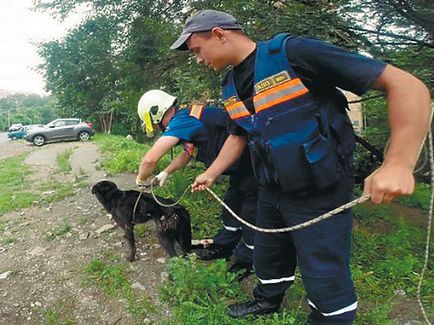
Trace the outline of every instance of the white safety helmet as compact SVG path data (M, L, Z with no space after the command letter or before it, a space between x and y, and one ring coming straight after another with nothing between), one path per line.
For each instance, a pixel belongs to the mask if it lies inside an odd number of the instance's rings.
M156 89L145 92L139 100L137 111L139 118L143 121L146 128L146 132L148 136L153 136L153 125L151 124L156 124L160 123L164 115L169 108L174 105L177 98L163 91Z

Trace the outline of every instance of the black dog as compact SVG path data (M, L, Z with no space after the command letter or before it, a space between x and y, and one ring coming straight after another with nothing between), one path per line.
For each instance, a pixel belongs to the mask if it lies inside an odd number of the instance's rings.
M191 246L191 233L190 216L186 209L180 205L168 208L159 205L154 199L151 194L146 193L142 193L134 214L134 207L139 196L140 192L132 190L126 191L119 190L116 184L110 181L100 181L92 187L92 192L107 211L111 213L116 224L125 231L125 237L128 241L130 250L129 261L134 261L136 252L134 232L134 224L140 223L144 223L152 219L155 222L159 241L170 257L176 256L175 240L184 252L184 254L190 252ZM156 197L159 201L165 204L172 204L174 201L160 197Z

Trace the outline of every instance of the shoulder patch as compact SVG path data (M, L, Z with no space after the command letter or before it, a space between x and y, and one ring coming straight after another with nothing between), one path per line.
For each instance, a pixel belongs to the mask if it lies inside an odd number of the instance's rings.
M255 87L255 93L257 94L268 89L278 85L282 83L291 79L289 75L288 71L284 70L274 75L262 80L255 84L254 89Z
M232 96L230 97L224 101L224 105L226 108L231 105L237 102L237 98L234 96Z

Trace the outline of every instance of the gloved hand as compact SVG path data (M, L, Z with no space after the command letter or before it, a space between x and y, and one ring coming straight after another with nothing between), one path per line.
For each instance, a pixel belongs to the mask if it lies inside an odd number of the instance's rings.
M137 175L136 180L136 185L140 190L145 191L150 191L151 189L151 185L153 178L152 176L147 178L148 179L144 180L140 179Z
M152 182L157 185L161 187L165 184L169 175L167 172L163 171L162 171L154 178Z

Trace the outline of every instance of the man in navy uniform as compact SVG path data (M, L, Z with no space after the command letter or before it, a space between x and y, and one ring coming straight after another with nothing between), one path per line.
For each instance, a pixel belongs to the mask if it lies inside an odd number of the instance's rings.
M217 71L231 67L223 82L223 100L230 116L244 132L245 136L230 135L213 164L194 181L193 191L202 190L212 185L216 178L242 153L247 142L251 150L253 169L259 184L257 226L264 228L281 228L308 221L352 199L354 134L346 112L347 102L339 88L361 95L371 88L386 92L391 130L390 144L382 166L365 180L364 194L369 194L373 203L389 202L397 196L411 194L414 189L413 169L417 159L417 154L428 129L430 113L430 97L426 86L415 77L391 65L334 46L318 40L281 33L268 41L256 42L245 35L235 18L229 14L213 10L203 10L188 18L181 35L171 48L181 50L189 50L195 54L197 62ZM230 316L241 317L250 314L264 314L278 311L285 291L293 282L295 266L299 267L311 311L309 318L310 324L351 324L358 305L349 267L351 242L352 212L347 210L327 220L290 233L270 234L258 232L255 238L254 263L259 282L254 291L255 300L230 306Z
M161 157L177 144L182 144L184 149L168 166L154 178L160 187L165 183L170 174L184 167L194 155L196 160L204 163L206 167L211 165L229 134L235 130L235 126L224 109L210 106L196 105L182 109L177 108L177 98L160 90L150 90L141 97L138 106L139 117L145 122L147 133L152 132L155 124L164 132L149 151L145 155L139 169L137 177L137 185L142 184L152 173ZM206 260L229 257L233 252L236 260L229 270L231 272L243 271L239 276L239 280L249 274L252 268L252 262L254 235L254 231L241 225L227 210L223 209L221 217L224 227L213 237L213 248L199 258ZM255 223L257 194L257 185L251 167L250 160L247 150L243 155L226 173L230 175L228 188L225 193L224 202L233 210L251 223Z

